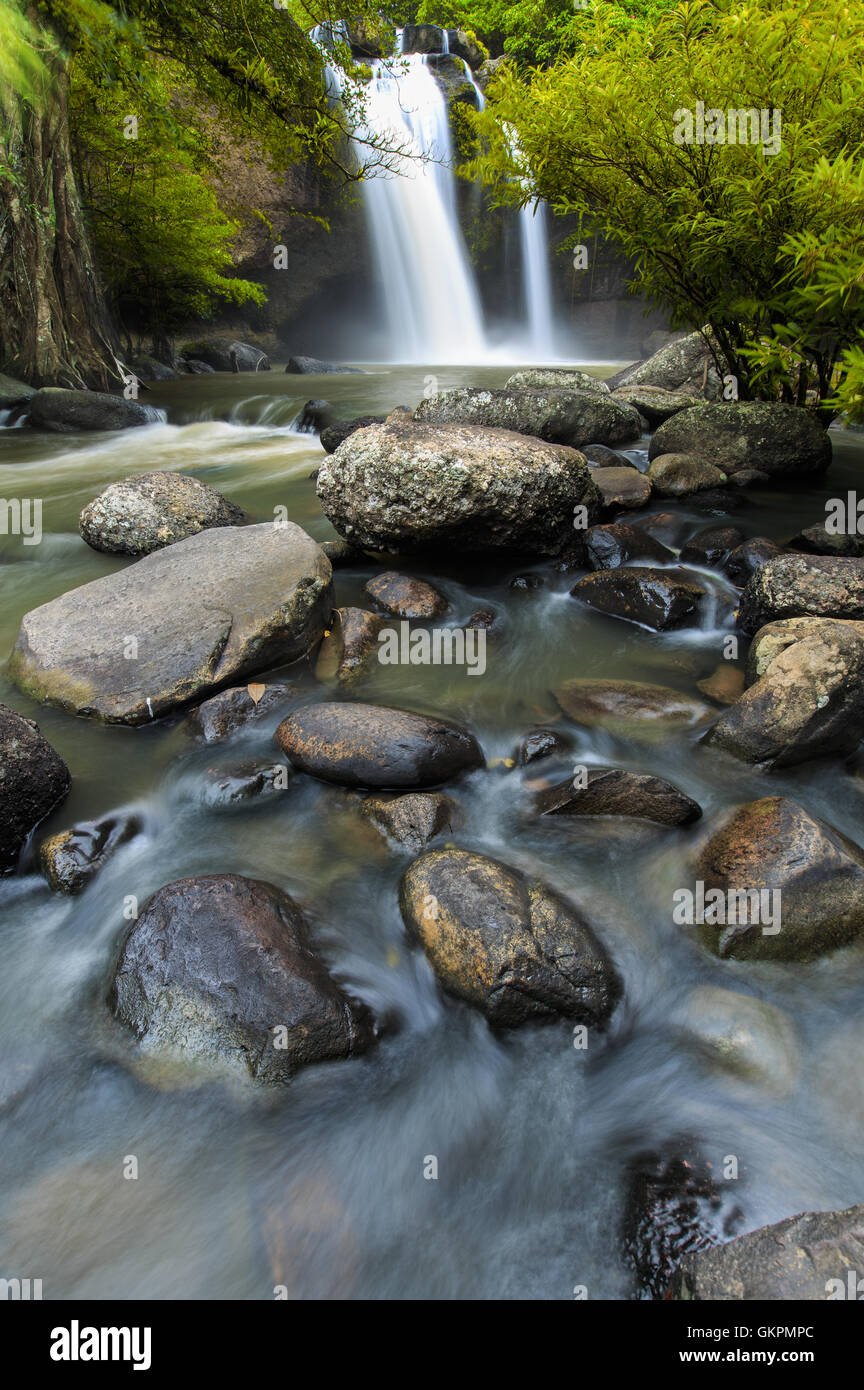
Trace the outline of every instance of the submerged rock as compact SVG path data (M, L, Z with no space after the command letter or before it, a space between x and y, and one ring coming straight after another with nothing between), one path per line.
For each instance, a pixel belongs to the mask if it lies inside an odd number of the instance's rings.
M674 571L638 566L604 570L582 577L570 593L602 613L647 626L659 632L687 625L697 612L706 591L702 585Z
M547 555L557 554L573 534L574 508L585 506L587 525L599 518L599 497L583 456L576 451L508 431L397 421L356 431L321 466L316 488L323 510L339 533L356 545L393 552L457 546L467 551L515 550Z
M642 432L640 417L632 408L612 399L609 392L560 390L488 390L477 388L459 388L426 398L415 411L415 420L432 424L481 426L506 430L577 448L582 444L593 442L614 445L638 439Z
M618 568L633 561L647 561L654 564L670 562L674 559L673 553L645 530L623 523L598 525L590 528L584 533L584 550L588 565L595 570Z
M293 772L284 764L267 764L252 761L225 767L208 768L200 785L199 798L203 805L212 810L227 809L273 796L287 789Z
M696 860L696 879L704 884L706 918L713 901L708 895L716 890L726 896L727 908L711 912L722 920L694 924L700 941L723 959L811 960L842 947L858 937L864 927L864 851L827 824L810 815L800 804L782 797L767 797L745 804L709 828ZM730 890L739 896L731 905ZM758 919L755 895L760 895Z
M522 370L510 376L505 384L505 391L520 390L554 390L559 389L581 391L594 391L604 394L609 393L609 388L605 381L583 371L566 369L533 368Z
M801 1060L796 1031L788 1015L772 1004L737 991L705 985L692 990L672 1015L673 1024L682 1029L686 1038L694 1042L710 1065L749 1085L779 1097L791 1095L799 1079Z
M143 825L140 817L129 814L107 816L97 821L81 823L44 841L40 847L38 855L39 866L52 891L72 895L80 893L91 879L99 872L119 848L140 833Z
M433 838L456 825L459 816L457 804L443 793L412 793L389 799L374 797L366 798L361 806L361 813L381 831L399 844L416 853L421 852Z
M706 720L713 713L705 703L669 688L640 682L597 678L576 678L565 683L555 692L558 702L567 715L583 727L602 728L615 735L643 742L660 741Z
M316 677L323 681L335 680L338 684L346 686L354 683L366 675L377 660L379 649L378 637L387 620L362 608L348 607L335 610L330 619L330 626L319 649L315 670Z
M587 769L584 786L578 785L576 779L570 778L539 793L534 804L541 815L570 816L622 816L648 820L661 825L674 826L690 824L702 815L701 806L670 783L659 777L614 767L591 767Z
M763 627L754 642L758 652L750 655L761 675L721 717L708 736L708 742L745 761L769 767L786 767L829 754L846 755L854 751L864 735L864 623L845 623L824 619L791 620Z
M795 477L823 473L831 463L832 447L828 434L811 412L797 406L770 402L724 402L701 404L676 414L659 427L652 439L649 451L651 460L668 453L692 454L729 474L745 469L754 469L775 477Z
M730 661L722 661L711 675L697 682L697 688L712 700L725 705L733 705L743 693L745 688L745 675L743 671L732 665Z
M156 552L123 569L74 589L25 615L7 670L18 685L37 699L103 722L138 725L161 716L262 669L299 660L317 643L332 605L330 565L314 541L290 522L281 528L268 524L207 530Z
M78 528L82 537L93 549L113 553L144 555L210 528L237 525L245 521L245 512L215 490L191 476L164 471L132 476L111 484L81 511Z
M79 431L110 431L150 425L162 418L154 408L112 394L56 388L41 388L28 399L26 422L33 427L61 433Z
M530 731L521 741L513 755L513 762L519 766L525 766L547 758L569 752L573 742L556 730L541 727Z
M668 1297L677 1300L706 1301L817 1301L849 1299L860 1300L861 1271L864 1266L864 1204L837 1211L807 1212L739 1236L721 1245L686 1255L672 1279Z
M364 786L372 788L423 788L437 785L483 764L483 754L473 734L455 722L429 717L409 711L359 703L332 702L305 706L285 719L276 730L276 744L286 753L293 766L322 780L346 786Z
M42 735L37 724L0 703L0 874L10 873L15 868L20 851L30 833L67 795L71 782L69 770L64 761Z
M727 475L709 462L689 454L670 452L654 458L649 467L648 474L654 490L660 497L683 497L698 492L721 487L727 482Z
M305 922L293 899L273 885L237 875L211 875L170 882L147 901L124 942L113 983L111 1001L115 1016L133 1032L142 1051L173 1062L206 1063L224 1073L245 1075L263 1083L284 1084L305 1064L355 1055L369 1048L375 1033L367 1008L350 1000L311 949Z
M365 586L366 591L386 613L400 618L413 619L431 619L444 613L449 606L446 599L431 585L422 580L392 571L388 571L369 580Z
M297 687L290 683L253 683L245 686L231 687L204 701L188 715L184 722L185 732L206 743L213 743L223 740L239 729L268 715L299 695Z
M793 553L767 561L749 580L741 598L738 624L747 632L755 632L764 625L782 619L803 616L864 620L864 561Z
M607 1021L621 993L620 980L606 952L578 910L545 885L483 855L456 849L425 853L405 872L400 889L400 904L408 935L419 941L444 989L480 1009L493 1025L508 1027L561 1015L596 1027Z

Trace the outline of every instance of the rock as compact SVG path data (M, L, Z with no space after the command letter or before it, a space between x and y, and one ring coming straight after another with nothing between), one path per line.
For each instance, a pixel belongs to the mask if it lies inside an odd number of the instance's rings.
M764 676L776 657L792 645L803 639L822 634L833 628L845 629L860 637L864 632L863 624L851 620L825 619L814 617L802 617L781 620L765 625L753 636L747 656L746 671L746 684L750 687Z
M677 453L670 453L654 458L647 472L653 488L658 495L668 497L682 497L698 491L722 487L727 480L727 475L713 465L693 456Z
M510 582L509 589L519 591L535 591L545 587L545 581L542 575L534 573L527 573L515 576Z
M750 1232L715 1247L688 1254L673 1275L668 1296L675 1300L708 1301L816 1301L848 1299L860 1300L861 1271L864 1266L864 1203L841 1211L807 1212Z
M190 374L198 375L211 374L215 373L215 369L209 364L194 358L184 358L182 361L185 371Z
M241 728L266 716L299 695L297 687L289 683L253 684L245 686L231 687L204 701L187 716L184 722L184 730L196 739L208 744L222 741Z
M55 388L42 388L29 398L26 421L30 426L60 433L79 431L110 431L150 425L165 417L152 407L111 394Z
M814 554L858 558L864 557L864 537L843 532L829 532L822 523L803 530L786 543L787 549Z
M697 924L695 930L702 943L723 959L809 961L844 946L857 937L864 926L864 852L829 825L815 818L796 802L780 797L768 797L743 805L708 828L696 860L696 879L704 884L707 917L711 889L728 895L730 890L750 895L747 905L739 898L734 914L751 920ZM779 922L755 921L755 893L766 895L759 905L775 918L774 907L779 906Z
M638 439L643 431L637 411L614 400L609 394L596 391L548 390L541 391L459 388L425 398L415 412L415 421L436 425L469 425L506 430L577 448L583 443L596 442L612 445Z
M37 724L0 703L0 875L14 871L20 851L30 833L67 795L71 781L68 767L39 731Z
M215 490L191 476L166 472L154 472L130 477L111 484L81 511L78 528L83 539L95 550L133 555L144 555L210 528L237 525L245 521L245 513Z
M640 741L656 742L696 725L711 715L710 706L670 688L639 682L593 678L576 678L565 683L555 693L557 701L568 716L583 727L605 729L611 734Z
M485 856L456 848L429 852L409 866L400 886L400 905L408 934L420 943L444 989L480 1009L493 1025L511 1027L532 1020L563 1016L597 1027L608 1019L622 990L618 976L606 953L580 913L547 886Z
M610 377L610 390L625 386L650 386L673 392L692 388L695 394L701 396L716 396L720 394L720 381L710 346L710 329L678 338L662 347L645 361L638 363L616 375L614 386Z
M613 450L604 445L593 443L583 447L581 451L590 465L595 468L626 468L635 469L636 465L624 455Z
M740 1183L726 1183L692 1138L683 1138L666 1146L665 1151L640 1154L631 1162L622 1235L625 1262L633 1268L643 1298L664 1299L676 1266L683 1256L730 1239L743 1222L744 1215L735 1195Z
M592 472L592 480L600 495L604 512L620 509L631 510L638 509L646 505L650 499L652 491L650 479L633 468L599 467Z
M362 551L354 547L344 540L338 539L321 543L321 550L330 562L333 569L349 567L363 562L364 558Z
M732 705L739 699L745 688L745 677L743 672L728 661L722 661L710 676L697 682L697 688L705 695L719 703L726 705Z
M44 841L38 852L39 868L53 891L69 895L78 895L121 846L131 840L142 831L142 822L138 816L121 813L90 822L81 823Z
M213 337L185 344L183 350L184 357L209 366L218 372L258 372L271 370L269 358L263 351L251 345L228 338Z
M734 527L712 527L700 531L690 538L681 549L679 558L683 564L695 564L715 568L721 565L731 552L744 542L743 534Z
M644 530L622 523L593 526L584 533L584 547L587 563L594 570L618 568L633 561L646 561L657 565L675 559L670 550Z
M512 375L505 384L505 391L561 389L579 391L594 391L608 395L609 389L606 382L586 372L576 370L535 368L520 371Z
M441 793L411 793L391 799L376 797L366 798L361 805L361 813L388 837L415 853L420 853L434 837L454 827L458 820L458 807L452 799Z
M377 661L379 649L378 636L387 621L382 617L360 608L348 607L335 610L330 620L330 626L319 649L315 672L316 678L322 681L335 680L339 685L348 686L362 678Z
M333 453L343 441L357 430L375 424L383 424L385 420L384 415L361 415L348 420L337 420L323 428L320 433L320 443L327 453Z
M460 28L447 30L449 52L463 59L473 71L478 71L489 57L488 52L481 43L477 41L476 36Z
M858 747L864 726L864 623L848 624L819 619L805 635L790 631L785 646L780 631L786 623L771 624L767 630L779 649L770 661L763 661L762 675L719 720L708 736L708 742L747 762L767 767L787 767L818 757L850 754Z
M456 546L466 551L513 550L544 554L556 554L573 535L574 508L585 506L588 524L599 518L599 497L581 453L510 432L470 426L443 426L396 422L355 431L321 466L317 486L321 506L336 530L352 543L377 550L394 552Z
M655 776L612 767L589 767L584 786L578 785L576 779L569 778L555 786L541 791L536 798L535 806L540 815L589 816L624 816L647 820L663 825L674 826L690 824L702 815L701 807L672 784Z
M263 669L301 660L318 641L332 606L330 565L312 539L292 522L280 527L269 523L241 528L230 527L204 531L73 590L25 614L8 668L9 677L36 699L107 723L142 724L178 709Z
M330 402L320 398L311 398L305 402L297 418L296 428L300 433L319 434L329 423L332 417L333 408Z
M699 397L648 385L619 386L612 392L613 398L633 407L646 419L652 429L680 411L700 403Z
M800 1072L800 1051L795 1030L787 1015L774 1006L754 997L714 986L699 986L688 995L682 1006L674 1011L671 1022L694 1040L709 1062L744 1082L781 1098L790 1094L797 1084Z
M465 628L469 628L482 631L488 631L497 627L497 615L494 610L488 609L478 609L469 618Z
M571 741L555 730L546 728L538 728L528 733L521 741L513 755L513 762L519 766L527 766L543 759L568 753L571 747Z
M287 374L363 374L360 369L349 367L345 365L328 362L308 356L295 356L290 358L285 370Z
M116 1017L131 1030L144 1053L188 1063L206 1062L220 1071L271 1084L286 1083L302 1065L362 1053L374 1039L373 1021L364 1006L355 1005L334 981L309 945L307 926L293 899L270 884L237 875L212 875L173 881L146 902L124 943L113 982L111 1003Z
M692 524L687 518L676 513L662 512L643 517L635 518L631 524L636 528L645 531L666 546L675 549L679 548L685 541Z
M730 553L722 567L725 574L737 587L743 588L757 571L770 560L777 558L783 553L780 547L767 537L756 537L738 546Z
M739 625L747 632L755 632L768 623L789 617L814 616L864 620L864 561L793 553L770 560L761 566L748 582L740 600Z
M5 374L0 373L0 409L8 409L28 401L36 394L36 389Z
M139 355L131 359L130 364L136 375L143 381L159 381L180 379L180 374L172 367L159 361L154 357L146 355Z
M424 716L413 712L359 703L320 703L306 706L286 718L276 730L276 744L286 753L293 766L320 779L342 785L397 789L435 786L483 764L483 753L470 731L453 722Z
M416 578L389 571L368 580L364 589L387 614L408 619L431 619L445 612L449 606L446 599L431 585Z
M774 477L791 478L824 472L830 464L832 449L828 434L810 412L797 406L770 402L718 402L701 404L676 414L659 427L651 442L649 456L653 459L668 453L691 454L731 475L742 469L755 469Z
M762 487L771 482L770 476L761 470L745 468L737 471L730 476L729 481L730 485L737 488Z
M283 764L264 764L249 761L228 767L215 767L206 770L200 790L200 802L211 810L225 809L277 794L287 789L291 775L290 769Z
M426 54L444 54L447 50L447 34L444 29L434 24L423 23L421 24L407 24L402 31L402 46L401 50L403 54L421 53Z
M702 585L674 571L639 566L605 570L584 576L571 591L571 595L587 603L597 611L643 625L658 631L666 631L687 625L697 612L706 592Z

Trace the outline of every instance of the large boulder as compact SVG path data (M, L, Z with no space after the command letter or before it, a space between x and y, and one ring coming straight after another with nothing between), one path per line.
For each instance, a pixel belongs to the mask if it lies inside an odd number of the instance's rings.
M742 543L731 551L722 565L723 571L733 584L740 588L744 588L755 573L771 560L775 559L783 554L783 549L768 537L755 537Z
M368 1011L350 1000L311 949L304 918L291 897L270 884L236 875L212 875L175 881L158 890L143 907L123 945L112 986L111 1001L116 1017L133 1032L142 1051L167 1063L206 1064L229 1075L248 1076L262 1083L284 1084L306 1063L347 1057L367 1049L375 1034Z
M164 413L152 407L113 394L57 388L42 388L31 396L27 404L26 423L33 427L61 433L80 431L111 431L150 425L164 419Z
M285 369L286 374L362 374L361 369L347 366L343 364L330 362L303 355L290 357Z
M595 391L601 394L608 394L609 388L605 381L589 373L577 370L561 369L531 368L519 371L509 377L505 385L505 391L521 390L540 391L550 390Z
M457 546L465 551L511 550L555 555L572 538L575 507L585 506L587 525L599 518L599 496L582 455L575 450L508 431L487 429L471 425L447 426L395 421L355 431L320 466L316 487L322 508L338 532L358 546L393 552Z
M384 424L386 416L381 415L363 415L349 419L342 419L334 421L321 429L319 439L322 447L328 454L334 452L344 440L357 430L375 424Z
M10 872L15 868L19 853L31 831L65 798L70 786L70 771L63 760L41 734L37 725L0 703L0 875Z
M710 331L706 330L677 338L663 346L646 360L615 375L614 388L646 386L656 387L668 391L686 390L698 395L717 397L720 393L720 382L710 345Z
M649 564L663 564L674 560L673 552L643 529L623 523L593 526L584 533L583 545L586 562L594 570L613 569L635 562L645 561Z
M214 371L225 372L257 372L270 370L269 358L262 350L246 343L228 338L212 337L183 345L184 356L212 367Z
M110 553L144 555L210 528L237 525L245 521L245 512L215 490L190 475L166 472L155 472L133 476L111 484L81 511L78 528L82 537L93 549Z
M702 491L724 487L727 481L727 474L709 462L688 454L670 453L656 456L649 465L648 474L653 490L661 497L683 497Z
M755 469L773 477L790 478L822 473L830 465L832 448L828 434L810 412L794 405L758 401L754 402L716 402L704 403L675 414L659 427L652 439L649 451L651 459L667 453L692 454L729 474Z
M459 28L447 30L449 52L465 61L473 71L478 71L489 57L488 50L479 42L474 34Z
M648 422L651 429L655 428L673 415L700 403L697 396L678 391L668 391L658 386L642 385L616 387L612 393L614 399L619 400L637 410Z
M342 785L386 789L414 789L435 786L483 764L483 754L473 734L453 721L434 718L403 710L360 703L331 702L307 705L287 717L276 730L275 740L293 766L320 779Z
M403 54L444 54L447 50L447 31L439 26L428 23L406 24L402 32L402 45L401 50Z
M697 725L711 716L710 706L670 688L634 681L583 677L567 681L555 691L556 699L566 714L582 727L603 729L614 735L643 742L658 742Z
M481 1010L494 1026L515 1026L530 1020L563 1016L597 1027L609 1017L621 992L620 980L608 956L580 912L546 885L485 856L456 848L427 852L406 870L400 889L400 905L408 933L421 944L444 988Z
M864 928L864 851L827 824L810 815L800 804L782 797L765 797L737 808L708 827L696 856L695 877L704 890L704 910L694 908L694 915L706 917L685 928L696 932L701 942L721 958L808 961L842 947L858 937Z
M302 659L320 638L332 605L332 571L320 548L300 527L290 524L210 529L147 556L125 568L75 589L25 614L8 668L11 678L34 698L107 723L142 724L201 699L260 670Z
M667 1296L675 1300L708 1301L859 1301L864 1260L864 1203L841 1211L806 1212L737 1237L725 1243L685 1255L675 1273Z
M665 631L693 624L706 591L703 586L680 572L646 566L623 567L598 571L581 578L571 590L572 595L602 613L644 625L656 631Z
M0 409L8 409L26 402L36 394L36 389L22 382L3 373L0 373Z
M781 619L803 616L864 620L864 560L805 555L800 552L774 558L762 565L747 583L741 598L738 622L744 631L753 633L765 625Z
M710 743L747 762L772 767L785 767L830 754L846 755L854 751L864 734L864 623L846 623L825 619L791 619L764 627L753 642L758 651L750 654L761 674L729 710L722 715L707 738Z
M613 399L608 392L561 389L537 390L459 388L428 397L422 401L415 412L414 420L437 425L472 425L507 430L574 447L593 442L614 445L638 439L643 431L638 411Z

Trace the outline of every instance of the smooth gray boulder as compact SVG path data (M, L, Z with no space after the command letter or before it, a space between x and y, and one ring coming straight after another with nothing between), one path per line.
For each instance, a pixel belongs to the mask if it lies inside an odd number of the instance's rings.
M20 851L30 833L66 796L70 786L70 774L65 762L41 734L37 724L0 703L0 874L11 872L15 867Z
M357 430L322 462L316 482L321 507L337 531L354 545L381 551L400 552L457 547L465 552L505 550L555 555L572 539L575 506L585 506L587 526L600 517L600 497L580 452L510 431L488 429L473 425L438 425L393 419L390 423Z
M795 478L824 472L831 462L832 448L829 436L812 413L797 406L780 403L756 401L752 402L709 402L678 412L658 427L648 450L650 459L672 453L693 455L731 475L743 470L756 470L776 478Z
M94 550L135 556L148 554L209 528L238 525L245 520L245 512L212 488L189 475L167 472L155 472L136 475L112 483L82 510L79 519L79 533Z
M601 394L608 394L609 388L605 381L589 373L573 369L556 369L535 368L522 370L510 376L505 384L505 391L520 390L538 390L559 389L581 391L595 391Z
M7 670L17 685L36 699L102 722L138 725L177 710L267 668L300 660L319 641L332 606L332 570L320 548L299 526L290 523L211 529L155 552L121 570L74 589L25 615Z
M36 389L22 382L3 373L0 373L0 409L7 409L26 402L36 394Z
M271 370L269 358L261 349L234 339L215 336L183 345L184 357L203 363L218 372L258 372Z
M753 633L767 624L778 620L802 616L864 620L864 560L807 555L797 552L768 560L749 579L741 597L738 622L743 631Z
M649 386L663 389L667 391L686 390L704 397L718 397L721 390L721 383L710 345L710 330L706 328L675 339L663 346L647 359L617 373L614 379L614 388Z
M673 1275L668 1297L675 1300L706 1301L860 1301L864 1292L864 1203L839 1211L807 1212L737 1237L729 1242L686 1255Z
M80 431L111 431L150 425L164 419L164 414L153 407L114 394L56 388L42 388L30 397L27 406L26 423L33 427L61 433Z
M600 443L613 446L638 439L643 431L639 413L631 407L613 399L609 392L561 389L533 390L459 388L423 399L415 412L415 421L440 425L471 425L508 430L576 448L583 444Z
M300 355L290 357L285 369L286 374L362 374L361 369L347 366L343 364L329 362L312 357Z
M184 879L165 885L148 900L125 939L114 977L110 1000L115 1015L134 1035L141 1051L165 1063L197 1068L201 1063L221 1073L276 1085L287 1083L301 1066L318 1061L344 1058L367 1050L375 1036L369 1010L348 998L311 948L305 920L293 899L272 884L227 873Z

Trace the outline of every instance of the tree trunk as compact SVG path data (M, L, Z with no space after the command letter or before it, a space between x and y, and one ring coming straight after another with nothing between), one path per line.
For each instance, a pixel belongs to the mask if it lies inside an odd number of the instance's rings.
M73 172L68 125L68 86L64 60L59 55L50 62L50 80L30 102L5 93L0 99L0 368L36 386L55 385L116 390L122 382L112 353L117 347L116 333L99 283Z

